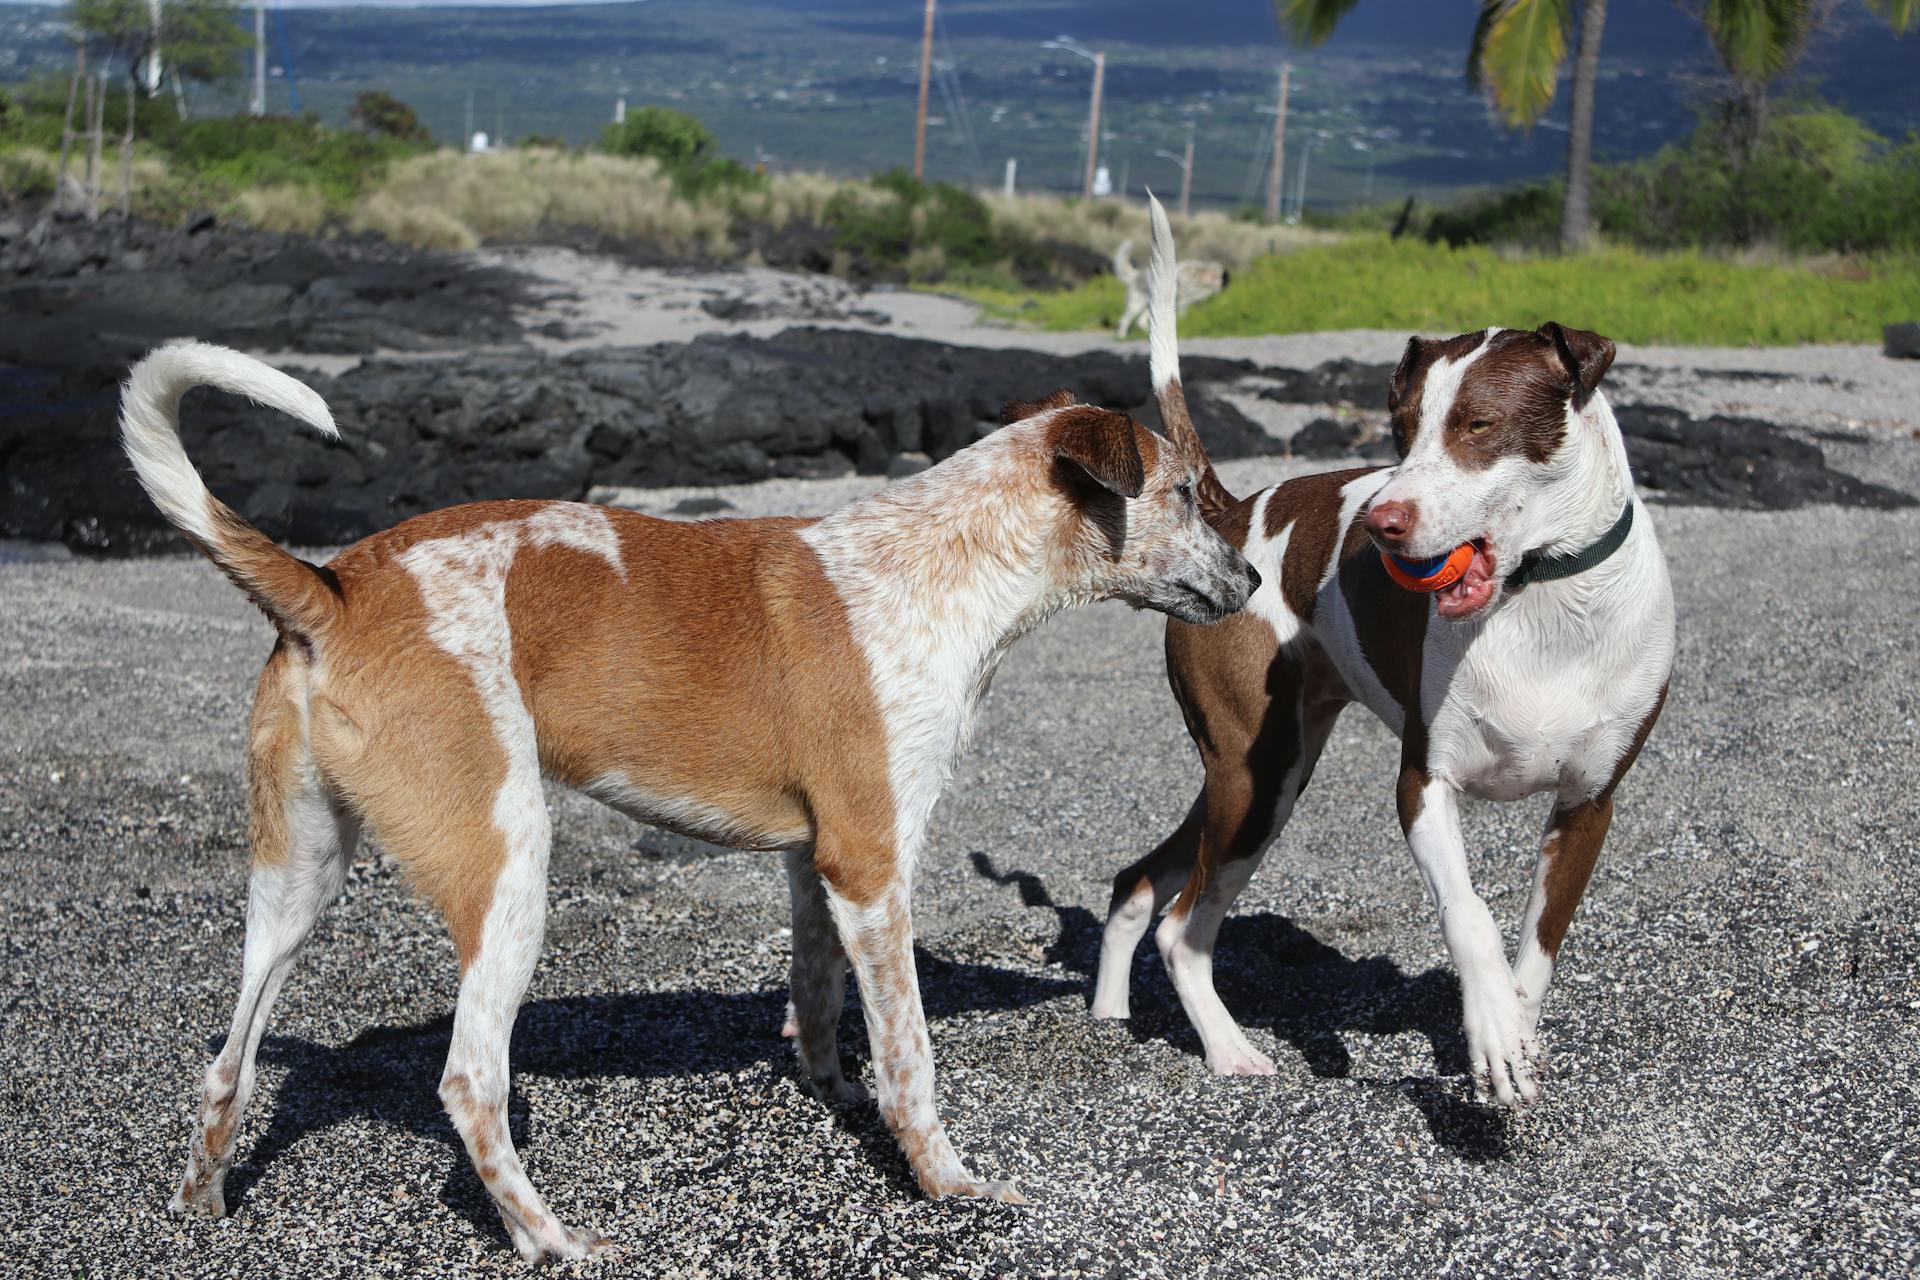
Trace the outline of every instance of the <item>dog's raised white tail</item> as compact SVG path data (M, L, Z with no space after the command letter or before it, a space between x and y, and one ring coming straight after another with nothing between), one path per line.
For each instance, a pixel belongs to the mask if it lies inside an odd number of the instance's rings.
M132 369L122 393L121 440L142 486L165 517L245 591L282 630L309 637L337 613L337 598L317 568L293 556L213 496L186 454L178 435L179 403L187 391L202 384L242 396L300 419L332 439L339 434L323 398L304 384L243 353L210 344L189 342L156 349Z

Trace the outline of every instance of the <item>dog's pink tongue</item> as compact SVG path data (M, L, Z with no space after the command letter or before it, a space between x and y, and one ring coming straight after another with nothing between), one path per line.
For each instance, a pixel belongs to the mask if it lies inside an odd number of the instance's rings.
M1436 607L1441 616L1451 618L1465 617L1485 606L1491 599L1494 589L1493 577L1494 561L1485 546L1476 544L1474 555L1461 579L1439 593L1436 600Z

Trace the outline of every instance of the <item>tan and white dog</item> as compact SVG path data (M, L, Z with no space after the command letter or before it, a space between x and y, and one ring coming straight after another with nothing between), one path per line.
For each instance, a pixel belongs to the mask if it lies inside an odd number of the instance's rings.
M1271 583L1241 615L1210 629L1168 623L1168 675L1205 765L1204 789L1174 834L1115 879L1092 1010L1096 1017L1127 1017L1131 958L1154 913L1171 902L1156 943L1214 1072L1267 1075L1273 1064L1249 1044L1213 989L1212 954L1221 920L1286 822L1343 707L1360 702L1402 739L1396 799L1404 836L1428 889L1461 984L1469 1060L1482 1088L1507 1106L1536 1096L1537 1023L1562 941L1610 824L1615 788L1634 761L1663 704L1675 652L1675 617L1666 564L1633 484L1622 439L1599 383L1615 355L1607 339L1550 323L1535 331L1492 329L1440 341L1412 338L1392 378L1389 403L1399 464L1308 476L1236 500L1204 465L1200 493L1209 518ZM1553 798L1511 967L1495 920L1473 887L1457 809L1460 795L1508 801L1543 792ZM1151 370L1169 437L1196 448L1179 378L1173 301L1161 263L1172 258L1171 234L1156 208ZM1457 584L1428 596L1391 582L1381 557L1437 558L1469 543L1473 559Z
M551 827L541 779L559 780L642 820L723 845L786 852L793 909L792 999L799 1058L816 1092L841 1099L860 1095L842 1076L835 1036L850 959L871 1037L880 1108L926 1194L1021 1199L1011 1183L979 1181L954 1152L935 1109L933 1067L913 958L909 895L927 824L997 663L1013 641L1068 605L1115 598L1204 624L1243 607L1259 577L1200 517L1197 464L1123 414L1076 403L1068 392L1008 409L1006 427L941 464L823 519L674 521L559 501L482 502L428 513L353 545L322 567L295 558L208 493L176 433L181 394L203 383L246 396L335 434L326 405L305 385L237 352L191 343L157 350L134 368L123 396L122 435L141 482L168 519L260 606L281 633L255 694L250 743L252 865L242 983L229 1039L210 1067L175 1210L218 1216L269 1010L318 915L340 892L360 829L370 830L446 916L461 967L460 992L440 1095L520 1254L581 1257L598 1239L558 1222L526 1177L508 1131L509 1035L542 944Z
M1113 272L1126 289L1126 299L1121 318L1116 328L1116 337L1124 339L1129 335L1137 322L1148 316L1150 301L1149 279L1133 264L1131 257L1132 240L1122 242L1115 252L1112 262ZM1224 264L1206 260L1179 261L1176 266L1176 293L1177 311L1182 314L1191 306L1221 292L1230 281L1230 273Z

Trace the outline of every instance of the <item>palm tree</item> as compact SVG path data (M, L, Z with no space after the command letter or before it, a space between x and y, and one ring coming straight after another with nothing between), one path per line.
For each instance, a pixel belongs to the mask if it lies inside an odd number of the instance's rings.
M1765 128L1766 97L1769 86L1794 66L1804 52L1811 35L1833 6L1832 0L1705 0L1699 15L1719 55L1735 82L1740 126L1736 136L1744 160ZM1906 33L1920 16L1920 0L1864 0L1865 5L1887 22L1896 36Z
M1535 123L1552 103L1578 13L1578 44L1574 64L1567 174L1560 239L1563 250L1579 250L1591 244L1593 232L1589 209L1594 95L1606 6L1603 0L1482 0L1468 56L1468 83L1488 91L1497 110L1510 125L1523 126ZM1310 45L1323 42L1358 0L1274 0L1281 21L1295 39ZM1890 4L1910 6L1920 0L1883 0Z

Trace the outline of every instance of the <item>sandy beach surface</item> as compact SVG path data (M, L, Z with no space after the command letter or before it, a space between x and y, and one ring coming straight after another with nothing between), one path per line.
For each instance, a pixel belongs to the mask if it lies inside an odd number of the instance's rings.
M1150 945L1138 957L1131 1021L1096 1024L1086 1013L1111 874L1174 826L1200 776L1164 678L1158 617L1103 605L1061 617L1013 649L985 704L982 728L936 816L915 899L942 1115L976 1171L1019 1181L1031 1208L923 1201L872 1106L827 1107L806 1096L780 1029L789 943L780 860L692 845L557 791L547 948L515 1033L512 1129L532 1177L561 1217L614 1239L579 1275L825 1276L1910 1275L1920 1246L1920 821L1919 511L1812 506L1776 513L1665 505L1653 509L1679 597L1681 646L1670 706L1621 794L1611 839L1572 930L1543 1027L1551 1065L1541 1104L1511 1119L1468 1102L1457 985L1392 814L1393 740L1360 712L1345 717L1292 824L1223 930L1217 964L1221 994L1279 1070L1271 1079L1213 1079ZM19 546L0 558L0 939L11 980L0 1008L0 1236L21 1275L342 1276L524 1274L435 1096L457 976L444 928L371 845L292 976L260 1053L260 1083L218 1224L168 1217L203 1065L225 1031L238 978L245 890L244 720L272 631L207 563L187 556L105 561ZM1660 380L1703 412L1742 412L1827 434L1833 465L1906 493L1920 492L1920 370L1851 348L1778 351L1624 350L1619 377ZM1476 882L1512 937L1545 809L1540 802L1468 807ZM1096 346L1102 335L1029 335L981 325L948 299L876 292L844 298L845 323L981 345ZM824 511L882 483L848 478L610 495L664 513L693 497L721 498L737 513ZM1336 334L1186 345L1301 367L1335 356L1391 361L1405 334ZM559 327L620 323L621 270L609 284L537 303ZM740 327L701 308L707 285L684 277L648 286L681 327ZM1315 465L1276 457L1222 468L1239 493ZM850 999L841 1051L865 1071L866 1036ZM568 262L520 257L564 283Z

